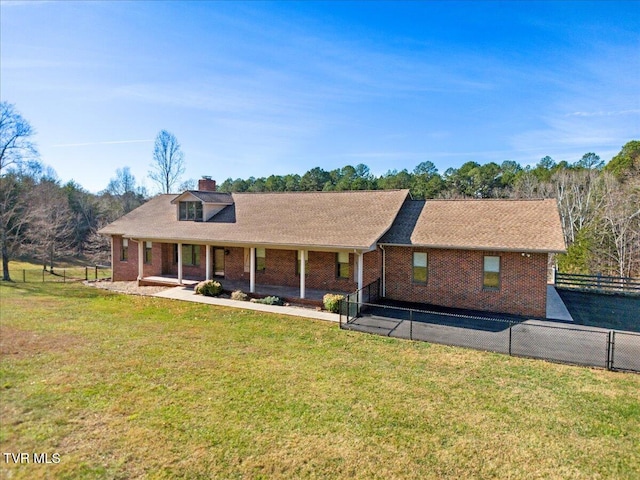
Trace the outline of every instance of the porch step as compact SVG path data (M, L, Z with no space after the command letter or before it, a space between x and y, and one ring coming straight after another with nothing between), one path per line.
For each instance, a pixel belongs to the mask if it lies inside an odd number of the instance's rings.
M142 279L138 280L138 286L160 286L175 287L180 285L176 279L169 278L155 277L147 277ZM185 280L183 279L182 285L188 287L192 286L198 283L197 281Z

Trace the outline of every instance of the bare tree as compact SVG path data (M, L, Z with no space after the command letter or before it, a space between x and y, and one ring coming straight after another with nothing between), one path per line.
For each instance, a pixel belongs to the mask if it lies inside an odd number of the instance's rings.
M566 244L570 245L575 242L577 233L589 225L596 219L604 198L600 191L602 182L596 170L569 170L563 169L555 173L552 178L558 203Z
M28 226L28 206L27 197L32 187L31 179L26 180L22 177L12 172L10 172L0 177L0 230L1 250L3 269L3 280L7 281L11 281L9 270L9 261L18 254L23 242L22 241Z
M26 226L25 208L26 204L24 196L27 185L22 181L24 177L18 173L9 172L7 167L14 166L20 171L23 162L37 158L38 153L30 138L36 133L29 123L17 112L12 104L2 101L0 107L0 246L3 268L3 280L10 281L9 262L18 247Z
M57 256L71 253L74 231L73 227L74 217L69 206L68 199L58 184L52 181L42 181L32 189L30 198L31 200L29 210L27 215L29 224L26 237L27 248L32 255L41 260L45 270L48 264L53 271L54 261Z
M13 164L19 164L24 160L37 157L38 153L30 138L36 133L31 126L15 109L13 105L5 101L0 102L0 176L4 173L5 168Z
M146 188L136 186L136 180L129 167L125 167L116 170L116 177L111 179L107 187L106 192L112 196L118 207L117 215L114 219L131 211L144 203L146 195Z
M624 185L610 174L605 174L603 181L603 194L604 199L600 221L600 247L597 252L599 257L612 263L617 274L622 277L629 277L640 264L640 182L636 181L636 185Z
M180 145L175 136L166 130L161 130L156 138L154 148L152 170L149 171L149 177L160 186L162 193L169 193L185 171L184 158Z

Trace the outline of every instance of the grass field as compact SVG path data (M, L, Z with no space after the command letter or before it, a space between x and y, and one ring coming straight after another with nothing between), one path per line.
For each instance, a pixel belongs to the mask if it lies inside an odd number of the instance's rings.
M0 447L2 452L59 454L59 464L17 464L0 456L2 478L248 478L374 478L633 479L640 478L640 376L562 365L456 348L342 331L334 324L290 317L144 297L120 295L76 284L0 284Z

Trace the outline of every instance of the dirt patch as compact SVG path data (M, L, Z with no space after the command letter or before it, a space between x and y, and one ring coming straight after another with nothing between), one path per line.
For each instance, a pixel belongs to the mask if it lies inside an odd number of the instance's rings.
M135 295L141 295L150 296L173 287L157 286L138 286L137 281L114 281L116 282L108 281L95 281L93 282L85 282L85 284L94 287L117 292Z
M48 352L57 352L69 350L82 342L75 336L55 333L41 333L19 329L5 325L0 327L0 357L22 358Z

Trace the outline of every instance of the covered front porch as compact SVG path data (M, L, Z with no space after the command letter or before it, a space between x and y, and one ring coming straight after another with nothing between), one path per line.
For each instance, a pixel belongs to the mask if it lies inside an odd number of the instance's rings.
M347 295L352 292L342 291L331 291L306 288L304 299L300 295L300 288L280 285L271 285L255 284L253 292L250 291L250 282L242 280L234 280L219 278L214 278L221 283L225 291L230 293L234 291L239 290L256 297L276 296L289 303L321 306L324 295L330 293ZM176 276L168 275L161 276L148 276L139 280L139 286L177 286L181 285L192 288L205 278L182 278L181 281Z
M144 239L137 239L137 255L133 255L137 264L137 279L140 285L193 285L200 281L213 279L219 280L227 291L241 290L246 293L258 297L271 295L280 297L290 302L320 304L325 293L349 293L361 288L364 277L365 251L341 251L327 248L323 250L298 249L282 246L261 247L217 244L190 244L178 242L156 242ZM371 274L375 274L375 251L372 251L373 261L368 261L373 267Z

